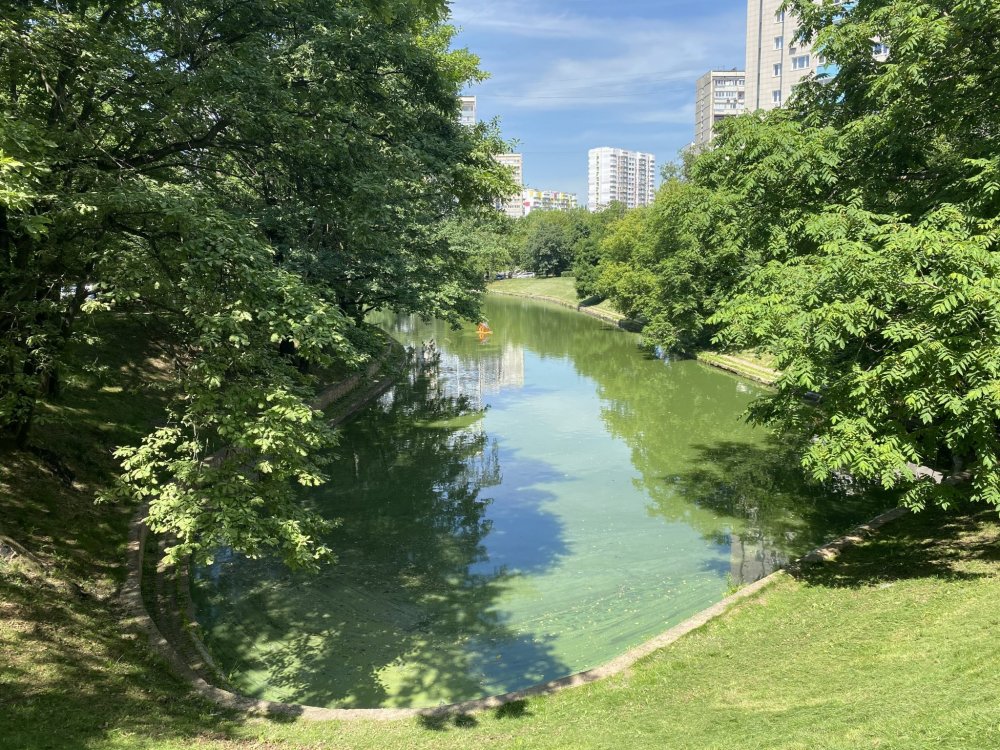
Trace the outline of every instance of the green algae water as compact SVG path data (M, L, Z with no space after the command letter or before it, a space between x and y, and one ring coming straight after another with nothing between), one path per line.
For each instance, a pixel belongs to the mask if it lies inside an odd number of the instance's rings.
M692 361L663 362L640 349L637 337L575 312L526 300L489 297L485 310L493 335L405 318L379 319L395 337L419 351L432 339L439 353L344 427L327 486L304 492L304 499L337 525L325 539L339 560L316 576L293 573L273 563L220 554L214 565L195 571L193 593L206 643L234 688L255 697L333 707L431 706L511 691L600 665L724 597L733 586L752 581L890 504L886 497L863 497L844 487L805 485L791 455L764 430L748 427L739 418L759 387Z

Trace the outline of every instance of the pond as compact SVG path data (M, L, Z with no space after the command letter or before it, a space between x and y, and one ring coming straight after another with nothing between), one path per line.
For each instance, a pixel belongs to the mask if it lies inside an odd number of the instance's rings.
M569 310L526 300L490 297L484 312L494 333L484 337L472 325L455 332L445 324L387 317L380 322L405 344L435 341L441 358L400 383L344 427L328 485L303 492L303 499L337 524L325 540L339 558L317 576L293 573L274 563L220 553L213 565L194 571L193 594L207 645L233 686L250 696L330 707L432 706L511 691L600 665L719 600L736 585L757 580L789 560L892 504L888 497L853 494L846 488L805 484L793 456L763 429L748 427L739 417L760 387L693 361L664 362L643 351L636 336Z

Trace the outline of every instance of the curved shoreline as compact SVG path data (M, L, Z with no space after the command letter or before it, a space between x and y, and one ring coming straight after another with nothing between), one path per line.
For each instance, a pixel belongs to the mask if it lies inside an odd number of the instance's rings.
M494 289L488 289L486 293L501 296L526 299L545 302L558 305L615 325L630 332L638 332L643 327L639 322L627 318L618 314L596 309L578 304L574 304L563 299L542 295L527 294L515 292L501 291Z
M700 352L693 358L702 364L715 368L768 387L773 387L780 374L762 367L753 366L729 355L718 354L713 352ZM643 327L641 323L616 314L572 303L565 300L549 296L488 289L487 293L500 296L545 302L564 307L615 325L629 332L641 332Z
M908 513L905 508L892 509L855 528L848 533L808 553L788 566L746 586L605 664L591 669L508 693L426 708L329 708L256 699L216 686L200 675L195 667L161 631L148 612L142 594L143 563L148 531L144 522L147 506L143 505L135 516L130 528L127 556L128 577L121 596L123 604L132 617L132 624L146 634L151 647L199 695L225 708L256 716L276 716L302 718L312 721L372 720L382 721L464 714L494 709L512 702L552 694L591 683L624 672L641 659L674 643L682 637L719 617L741 602L750 598L799 567L831 560L841 551L862 541L877 530ZM211 658L195 632L188 627L187 633L199 657L212 667ZM180 585L186 585L188 572L184 569L178 572ZM184 608L190 616L189 600Z

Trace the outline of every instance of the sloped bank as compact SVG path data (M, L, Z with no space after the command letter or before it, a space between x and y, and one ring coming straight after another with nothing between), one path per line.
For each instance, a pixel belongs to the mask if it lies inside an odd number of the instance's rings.
M142 504L130 523L126 555L127 578L120 595L122 608L129 618L127 624L145 634L152 650L165 660L172 670L202 696L224 707L253 714L303 715L312 718L314 711L304 707L257 700L232 692L214 683L225 681L196 632L193 607L190 599L188 563L172 569L164 566L159 557L167 539L155 539L147 526L148 504ZM396 380L397 369L404 363L406 353L398 342L390 339L383 352L369 367L323 389L313 403L313 407L327 412L332 427L344 422L390 388Z
M222 681L212 666L210 657L191 626L190 601L186 594L188 583L186 569L172 574L163 569L156 573L156 586L160 591L173 591L166 599L170 611L166 617L175 624L162 630L150 615L143 596L142 581L144 565L149 571L151 560L144 559L148 532L143 522L144 512L140 511L133 524L128 546L128 580L123 596L135 623L147 636L151 645L197 693L223 707L252 715L298 717L310 720L388 720L468 714L498 708L506 704L588 684L625 671L639 660L675 642L683 636L717 618L742 601L749 599L787 574L780 570L738 591L646 642L599 667L509 693L429 708L335 709L254 699L218 685ZM859 542L881 527L905 514L904 509L894 509L853 530L848 534L810 553L792 564L792 568L830 559L843 549Z
M708 351L702 351L695 356L698 361L716 368L726 371L744 378L769 387L774 385L782 373L751 361L737 355L720 353Z

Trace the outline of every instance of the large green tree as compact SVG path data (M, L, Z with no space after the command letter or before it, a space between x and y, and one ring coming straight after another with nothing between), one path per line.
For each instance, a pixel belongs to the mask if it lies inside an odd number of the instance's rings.
M790 0L786 7L801 20L800 35L825 62L825 74L801 84L788 107L722 122L712 148L694 157L662 189L653 207L627 216L605 242L601 286L624 312L648 320L647 336L655 343L681 351L702 347L711 338L723 346L763 348L774 354L783 373L776 394L757 403L751 415L800 439L806 467L820 479L844 472L860 481L904 488L906 501L914 507L971 498L1000 506L1000 265L997 242L1000 213L1000 109L994 92L1000 76L1000 3L957 0L864 0L848 3Z
M474 56L451 50L444 0L201 0L131 3L118 0L9 1L0 3L0 430L11 445L27 444L38 399L56 392L63 355L80 315L109 307L121 314L156 314L166 321L178 346L179 396L159 429L140 445L123 449L123 487L130 495L151 501L151 525L178 535L174 553L207 552L223 543L248 554L278 553L294 564L309 565L327 552L313 542L317 521L294 500L293 483L312 484L323 480L318 458L333 437L309 404L314 384L308 369L359 357L350 343L353 326L368 311L381 305L423 314L474 315L480 280L463 252L445 239L436 224L461 209L485 205L510 187L491 154L505 150L491 127L463 128L456 123L458 92L480 76Z
M572 241L569 218L565 213L556 211L537 211L518 221L518 242L521 259L524 266L540 276L558 275L570 267L572 260Z
M726 129L714 159L729 158L726 179L785 197L794 220L784 231L754 235L765 260L718 317L726 342L771 348L784 372L777 395L758 405L754 416L806 436L805 463L820 478L837 472L906 489L907 502L917 508L931 502L946 505L964 497L1000 506L1000 256L997 243L1000 212L1000 106L995 93L1000 75L1000 3L959 0L868 0L844 6L795 0L788 4L802 20L802 33L837 71L833 77L803 84L788 111ZM738 155L754 147L752 133L775 133L780 127L797 135L790 145L809 168L778 174L751 154L742 162ZM888 45L888 58L872 56L875 40Z

